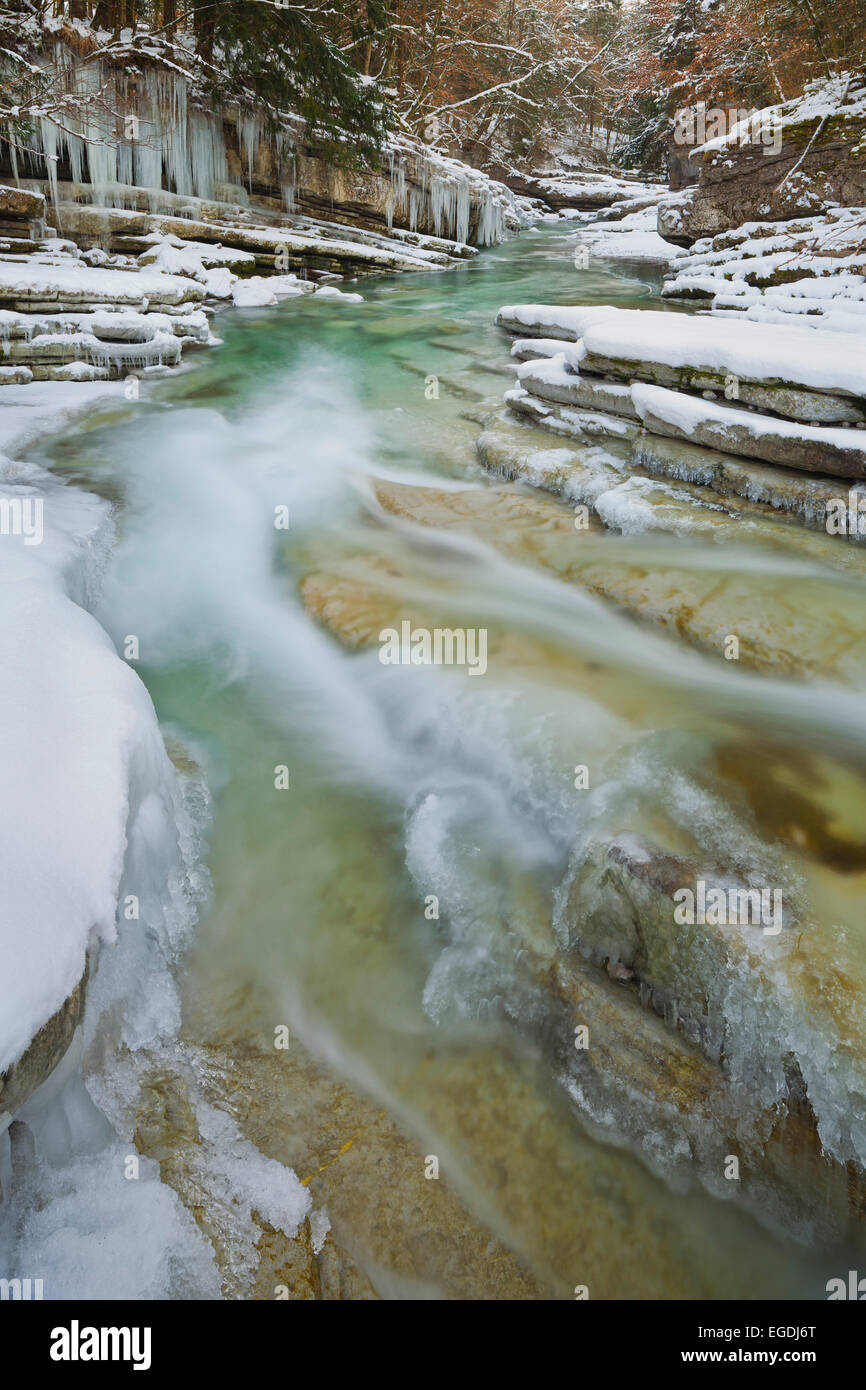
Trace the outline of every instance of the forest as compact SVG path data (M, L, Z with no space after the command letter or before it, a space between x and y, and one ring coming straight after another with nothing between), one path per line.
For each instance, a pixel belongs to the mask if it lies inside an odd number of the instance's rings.
M278 0L125 0L55 0L53 7L35 0L9 0L0 10L0 33L8 56L3 103L8 117L55 108L77 98L45 90L51 79L38 70L38 47L45 41L41 21L66 17L99 35L98 53L158 53L195 78L203 93L215 100L234 100L274 117L289 109L303 116L311 133L356 161L371 156L390 130L401 129L500 178L539 166L567 140L589 163L599 159L650 172L662 169L672 119L678 110L694 103L762 107L794 97L811 81L861 66L866 59L866 0L647 0L639 5L610 0L376 0L317 0L303 5Z

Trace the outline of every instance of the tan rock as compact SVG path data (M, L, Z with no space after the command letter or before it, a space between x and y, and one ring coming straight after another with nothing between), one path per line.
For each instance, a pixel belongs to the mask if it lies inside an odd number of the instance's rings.
M0 1120L15 1113L29 1097L48 1077L64 1056L83 1014L88 971L86 967L82 979L61 1007L38 1032L22 1056L5 1072L0 1074Z

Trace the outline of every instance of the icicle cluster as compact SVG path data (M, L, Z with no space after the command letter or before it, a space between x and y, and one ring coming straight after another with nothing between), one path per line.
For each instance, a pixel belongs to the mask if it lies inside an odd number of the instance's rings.
M55 211L59 202L59 168L68 169L68 179L98 206L139 206L139 190L151 190L153 211L163 190L199 199L244 201L252 189L258 149L270 136L259 116L238 111L236 124L241 171L230 176L223 121L190 101L189 82L183 74L159 67L124 72L104 62L81 64L59 43L51 59L68 91L82 100L76 109L71 105L60 125L47 113L36 120L31 147L22 155L11 139L8 143L15 176L45 177ZM395 220L415 231L485 246L498 242L521 221L513 194L503 185L453 158L408 145L392 147L381 172L387 184L385 212L389 229ZM280 142L278 163L284 211L293 212L296 206L297 168L289 136ZM238 191L226 196L226 184Z

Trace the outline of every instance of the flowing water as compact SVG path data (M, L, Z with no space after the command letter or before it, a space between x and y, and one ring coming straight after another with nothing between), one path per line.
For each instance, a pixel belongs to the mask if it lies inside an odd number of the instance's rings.
M210 1167L190 1208L207 1231L214 1191L237 1226L280 1205L280 1163L294 1167L363 1276L380 1295L493 1297L639 1297L822 1296L826 1278L847 1269L849 1229L831 1217L830 1177L813 1154L809 1191L790 1201L764 1167L761 1121L785 1089L791 1054L815 1056L807 1090L826 1148L843 1164L863 1153L862 1119L851 1115L864 964L861 917L866 730L858 639L865 614L857 553L810 549L810 534L780 519L712 512L688 488L640 496L623 532L575 529L570 505L484 473L474 448L484 419L514 379L495 310L509 302L652 303L657 286L606 266L574 270L569 229L531 231L451 273L363 281L364 304L293 301L276 310L225 312L217 321L225 345L182 374L41 448L39 461L115 503L116 537L94 610L121 652L134 636L143 677L188 794L187 857L196 862L198 834L211 881L193 933L176 942L169 968L122 946L94 986L87 1086L117 1132L89 1117L30 1196L15 1239L57 1292L138 1296L249 1294L256 1259L239 1246L216 1267L167 1185L185 1132L182 1103L162 1105L160 1141L148 1147L139 1094L182 1072ZM664 1015L601 968L634 925L607 919L599 855L614 841L734 872L750 883L780 886L796 908L803 968L776 987L793 943L764 935L734 967L689 943L673 947ZM380 663L377 633L403 622L487 632L486 671ZM149 1195L132 1197L117 1172L131 1148L136 1106ZM640 520L654 507L724 524L717 535ZM569 1039L581 1022L603 1043L595 1070L581 1071ZM725 662L720 647L728 632L745 632L743 662ZM743 1153L744 1183L724 1176L729 1154ZM574 924L598 900L579 951Z

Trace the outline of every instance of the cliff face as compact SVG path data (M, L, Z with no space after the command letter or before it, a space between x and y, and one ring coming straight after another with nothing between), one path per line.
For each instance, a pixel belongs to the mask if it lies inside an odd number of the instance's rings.
M26 141L0 137L0 182L35 181L56 205L59 185L73 185L75 200L107 206L129 206L132 189L235 204L253 203L272 213L309 215L380 232L393 227L477 245L493 244L522 222L518 202L509 189L481 172L405 136L393 137L376 167L361 168L333 160L308 142L302 123L288 114L278 128L234 106L210 111L188 78L155 60L143 64L138 52L134 64L90 56L86 64L62 34L55 43L52 61L78 105L56 122L47 116L38 119Z
M694 194L684 218L684 232L691 241L714 235L752 221L780 221L819 212L832 205L857 206L866 203L866 80L847 75L815 86L802 97L760 113L760 122L749 131L747 121L734 126L728 133L691 150L687 163L698 178ZM679 161L675 172L679 187L689 181Z

